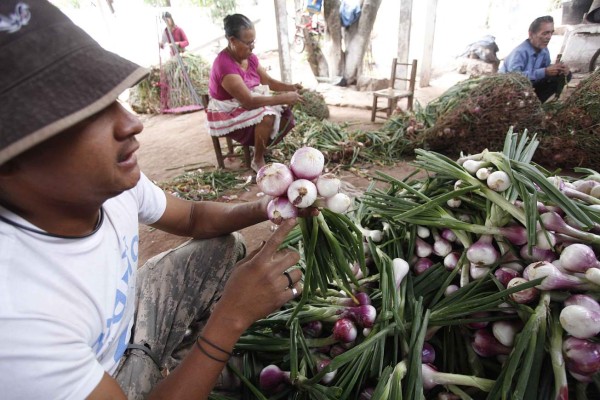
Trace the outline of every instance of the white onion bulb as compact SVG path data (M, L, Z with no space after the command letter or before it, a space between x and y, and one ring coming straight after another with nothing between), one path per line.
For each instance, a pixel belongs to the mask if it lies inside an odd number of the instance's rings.
M327 174L320 175L316 181L316 185L319 195L323 197L330 197L338 193L341 185L341 180L331 173L325 173Z
M299 149L294 153L290 161L290 167L292 171L297 178L312 180L318 177L322 173L324 166L324 156L322 152L314 148L306 146Z
M332 211L338 213L342 213L346 212L352 203L352 201L349 196L343 193L338 193L333 196L326 198L326 207Z
M261 191L270 196L280 196L285 193L294 179L291 170L286 165L274 162L276 163L269 163L260 168L257 173L256 182Z
M267 214L269 219L275 224L279 225L283 220L296 217L298 215L298 211L296 207L290 203L287 197L276 197L269 202L267 206Z
M287 196L290 202L295 206L299 208L306 208L312 205L315 201L317 197L317 189L314 183L306 179L297 179L290 184L287 191Z

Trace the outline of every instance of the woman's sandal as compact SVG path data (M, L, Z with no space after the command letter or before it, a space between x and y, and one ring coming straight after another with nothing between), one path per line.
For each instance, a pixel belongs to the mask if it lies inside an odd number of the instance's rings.
M252 170L257 174L260 169L260 167L257 167L257 166L254 161L253 159L250 166Z

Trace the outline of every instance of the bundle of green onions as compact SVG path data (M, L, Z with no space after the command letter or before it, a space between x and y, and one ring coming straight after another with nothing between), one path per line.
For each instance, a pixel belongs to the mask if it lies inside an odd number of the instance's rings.
M384 189L369 188L350 215L357 230L362 233L367 268L351 268L357 274L345 283L324 275L306 296L252 326L236 345L244 359L244 368L237 372L245 383L243 398L274 399L428 399L441 398L480 399L535 399L598 398L600 383L595 375L600 371L600 350L597 341L600 330L600 306L597 301L600 290L600 263L597 259L600 224L600 173L581 168L582 179L554 176L530 162L538 144L536 138L509 132L502 152L485 151L453 160L433 152L418 150L415 164L428 174L423 180L410 177L400 180L379 173L378 179L388 184ZM304 252L303 269L310 265L315 275L332 260L314 257L313 235L291 240ZM334 234L326 240L344 237Z

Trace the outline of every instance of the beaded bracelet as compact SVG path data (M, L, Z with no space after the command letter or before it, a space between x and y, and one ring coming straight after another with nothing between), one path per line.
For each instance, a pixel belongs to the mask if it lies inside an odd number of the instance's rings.
M215 349L221 352L227 354L230 358L232 355L232 353L227 351L222 348L218 346L201 335L197 339L203 341Z
M225 363L229 360L227 359L223 360L213 356L206 351L202 346L198 340L197 339L196 344L197 346L200 351L208 357L215 361Z

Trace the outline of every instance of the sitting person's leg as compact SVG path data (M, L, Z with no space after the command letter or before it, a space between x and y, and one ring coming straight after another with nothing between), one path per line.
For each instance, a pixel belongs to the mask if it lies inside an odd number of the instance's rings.
M130 399L143 399L162 378L161 372L175 368L190 350L209 316L213 306L218 300L225 284L234 266L245 254L245 246L242 236L236 233L209 240L191 240L176 248L155 256L140 268L137 279L137 306L131 342L139 347L127 351L117 373L116 379ZM148 350L138 349L144 345Z
M570 75L566 76L549 77L536 82L533 85L536 94L539 99L542 103L546 102L552 95L560 96L561 93L565 85L570 81L572 77L571 73L568 74Z
M270 142L270 138L275 120L275 116L271 115L265 115L261 122L256 125L254 131L254 156L252 162L252 169L258 171L265 163L264 155L267 147Z

